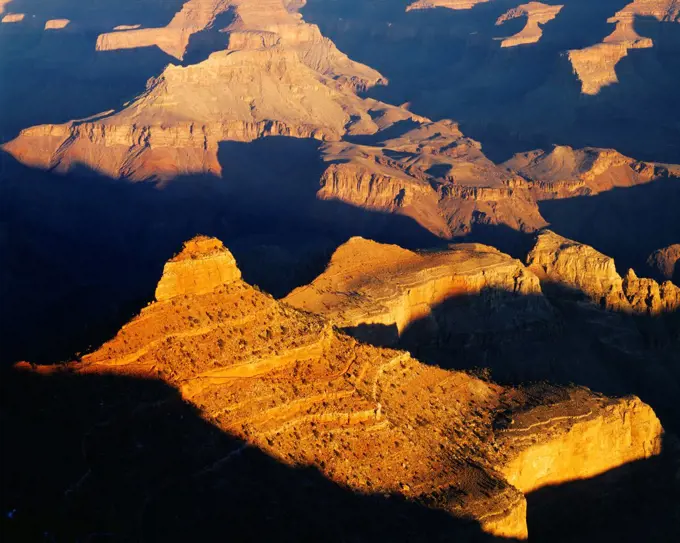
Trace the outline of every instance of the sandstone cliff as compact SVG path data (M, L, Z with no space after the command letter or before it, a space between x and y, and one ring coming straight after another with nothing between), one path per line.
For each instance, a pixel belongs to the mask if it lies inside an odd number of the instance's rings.
M496 165L483 154L479 143L464 136L455 123L448 121L432 122L423 119L416 126L398 135L383 139L377 134L373 146L344 143L327 145L324 149L324 160L331 164L322 176L318 198L328 200L339 200L359 207L409 216L434 234L446 238L469 233L474 224L505 224L516 230L531 231L546 225L523 179L516 174Z
M476 5L487 2L492 0L418 0L407 6L407 11L414 10L431 9L440 7L455 10L465 10L470 9Z
M674 280L675 284L680 286L680 244L674 244L667 247L657 250L649 256L647 263L654 274L660 276L661 279Z
M612 149L585 148L577 150L567 146L556 146L549 152L538 150L518 154L504 163L505 167L526 179L529 183L529 187L537 199L558 198L597 194L618 187L628 187L652 181L674 173L665 166L636 160L625 156Z
M173 277L190 278L202 287L177 290L147 307L99 350L68 366L71 375L152 375L179 389L184 399L196 408L204 419L245 444L219 463L237 462L245 447L259 448L288 466L313 466L328 478L356 492L400 495L405 499L475 521L489 534L526 539L526 503L521 490L528 491L544 484L587 477L630 461L658 454L662 429L652 410L637 399L608 400L583 389L544 388L540 391L507 389L465 374L424 365L403 352L369 346L337 333L326 319L279 302L242 282L227 252L218 241L201 238L188 242L178 257L168 263L161 285ZM229 272L226 281L212 280L215 268ZM527 275L518 288L537 288ZM396 248L386 248L390 253L413 259ZM454 534L461 540L468 540L469 533ZM354 240L346 249L365 242ZM598 440L590 438L599 429ZM489 258L500 258L491 250Z
M634 28L635 19L639 17L653 17L660 21L680 22L680 3L676 0L634 0L610 18L607 22L615 25L614 31L600 43L583 49L569 51L568 56L574 70L582 85L583 94L596 95L604 87L617 83L616 65L633 49L650 48L654 46L652 39L640 36Z
M421 342L454 332L459 333L465 331L501 335L519 327L528 326L550 320L551 310L542 296L538 278L518 261L490 247L473 244L453 245L450 250L436 253L415 253L396 246L384 245L360 238L353 238L335 252L327 269L309 285L296 289L285 300L295 307L324 315L339 327L350 329L358 337L376 342L395 344L404 331L416 323L429 322L429 333L418 335ZM458 320L453 309L441 310L447 302L476 297L485 299L488 306L486 314L468 315Z
M213 238L197 237L187 242L181 252L165 264L162 277L156 289L156 301L164 301L180 296L205 294L211 292L219 287L239 280L241 275L234 258L221 242Z
M507 21L522 17L526 17L526 25L521 31L514 35L502 40L501 47L513 47L526 44L537 43L541 39L543 32L541 26L555 19L564 6L562 5L549 5L538 2L530 2L518 6L509 10L498 18L496 22L497 26L501 25Z
M632 269L622 278L617 272L614 260L586 245L567 239L548 230L539 233L536 243L527 256L527 266L543 281L581 293L604 308L630 313L654 315L676 311L680 306L680 289L668 281L660 285L652 279L639 279Z

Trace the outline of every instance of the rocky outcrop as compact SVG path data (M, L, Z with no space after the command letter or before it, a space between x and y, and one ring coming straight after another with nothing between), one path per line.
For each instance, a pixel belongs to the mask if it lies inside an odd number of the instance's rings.
M673 280L678 285L680 285L680 244L674 244L658 250L651 254L647 260L647 264L654 275L662 279Z
M1 21L3 24L16 23L21 22L25 19L25 14L21 13L9 13L5 15L4 16Z
M359 207L409 216L426 229L441 237L448 238L469 233L474 224L505 224L516 230L531 231L546 225L522 178L516 174L496 165L483 154L479 143L462 135L457 124L450 121L431 122L426 119L419 119L419 123L413 128L380 141L380 133L376 134L377 143L369 146L343 142L324 146L324 160L331 164L322 176L318 198L326 200L339 200Z
M214 53L205 61L184 67L169 65L161 75L149 81L146 90L119 112L105 112L90 118L59 125L40 126L27 129L3 148L20 161L30 166L53 169L61 173L84 167L113 178L164 180L187 174L221 174L216 152L220 141L250 141L255 138L278 135L338 141L344 134L372 134L384 126L373 118L389 118L391 123L416 117L404 110L358 97L355 92L385 81L376 71L352 61L321 35L317 27L306 23L285 7L281 0L269 0L265 3L253 0L190 0L170 25L182 35L181 44L168 46L180 58L191 33L213 23L216 16L230 9L234 19L228 28L229 49ZM110 36L127 36L136 45L134 35L156 37L155 29L132 29L100 37L100 43L119 39Z
M527 265L541 280L580 292L604 307L616 309L628 309L629 305L623 292L623 280L617 272L614 260L589 246L562 237L546 229L538 235L534 246L527 256Z
M472 8L478 4L489 2L491 0L418 0L407 6L407 11L416 10L431 9L440 7L455 10L467 10Z
M229 35L229 47L233 49L256 48L280 45L296 52L302 62L314 70L356 89L364 89L386 81L378 72L351 60L337 49L331 41L323 37L317 26L304 23L296 12L304 3L293 4L282 0L188 0L167 26L163 28L141 28L109 33L98 36L97 51L156 46L180 60L184 58L193 36L207 30L219 30ZM222 30L213 28L220 16L230 17L227 26Z
M443 252L418 254L392 245L384 245L361 238L353 238L335 252L327 269L309 285L296 289L284 300L295 307L324 315L335 325L350 330L358 337L380 343L395 344L406 329L417 323L430 322L430 336L445 335L452 332L461 333L465 330L482 334L503 334L515 328L550 320L551 309L543 298L538 278L518 261L490 247L474 244L461 244ZM466 322L456 319L456 312L450 308L443 310L447 303L461 298L486 298L487 314L474 316L468 313ZM420 342L429 339L421 336Z
M168 263L159 287L177 277L172 295L161 295L99 350L66 367L67 375L150 375L178 389L204 420L245 444L220 462L239 463L245 447L260 449L283 464L293 467L312 466L327 478L357 493L388 494L477 523L483 531L498 536L527 539L526 502L522 492L553 482L583 478L630 461L658 454L661 428L652 411L637 399L608 400L583 389L544 387L540 393L502 387L467 374L424 365L403 352L363 344L336 332L326 319L282 303L244 283L219 240L200 238L188 242L179 256ZM467 248L494 262L471 288L477 288L503 271L500 260L520 271L522 266L490 249ZM418 278L418 256L395 247L384 247ZM534 276L521 273L508 280L524 292L538 287ZM225 269L231 278L217 280L206 269ZM474 540L465 526L454 536L461 541ZM354 239L344 249L351 251L369 243ZM439 279L424 289L437 296ZM410 292L421 290L425 303L432 300L420 284ZM63 368L51 367L42 373L59 373ZM431 255L435 261L450 257ZM164 406L165 401L144 407ZM193 447L210 446L198 441Z
M680 21L680 3L676 0L635 0L611 17L607 22L616 25L614 31L600 43L583 49L569 51L568 56L574 70L582 85L582 93L590 95L597 95L603 87L618 83L618 79L615 70L618 63L627 55L629 50L634 49L650 48L654 46L652 39L640 36L634 28L635 18L640 17L653 17L661 21Z
M161 76L150 81L145 92L119 113L107 113L88 119L60 125L47 125L27 129L3 148L24 164L66 172L77 166L85 166L99 173L116 178L123 177L137 180L174 178L181 174L208 173L219 175L220 169L217 159L218 142L227 140L250 141L259 137L277 135L322 139L339 139L345 132L356 133L375 132L379 127L371 120L370 109L389 109L360 99L351 91L334 86L333 81L305 66L294 52L276 46L265 49L214 53L206 61L187 67L168 66Z
M661 450L661 425L653 410L634 396L617 400L601 397L594 398L586 391L579 389L563 392L563 397L548 406L538 406L526 412L521 409L505 414L510 421L498 434L500 442L507 446L506 462L500 470L512 484L526 494L545 486L562 484L566 481L593 477L607 471L613 463L621 465L659 454Z
M538 235L534 246L527 256L527 265L542 281L580 293L605 308L641 315L656 315L676 311L680 306L680 289L668 281L661 285L652 279L639 278L631 268L623 278L617 273L614 260L589 246L562 237L546 229Z
M57 30L65 28L70 24L70 19L53 19L46 21L44 29L47 30Z
M501 43L501 47L513 47L526 44L537 43L541 39L543 32L541 26L555 19L564 6L562 5L549 5L538 2L530 2L516 7L509 10L497 19L496 24L498 26L510 20L522 17L526 17L526 25L520 32L510 37L503 39Z
M198 237L186 242L181 252L166 263L155 296L157 301L165 301L180 296L208 294L221 286L237 281L242 277L233 256L223 245L220 241L213 238Z
M638 278L633 269L629 269L623 279L623 289L626 296L634 311L639 314L656 315L675 312L680 309L680 288L668 281L666 281L660 284L655 280L647 278Z
M518 154L504 163L505 167L526 179L530 183L526 185L538 200L553 198L564 198L595 194L619 187L628 187L652 181L672 174L666 167L629 158L614 150L593 148L574 149L567 146L556 146L549 152L538 150Z

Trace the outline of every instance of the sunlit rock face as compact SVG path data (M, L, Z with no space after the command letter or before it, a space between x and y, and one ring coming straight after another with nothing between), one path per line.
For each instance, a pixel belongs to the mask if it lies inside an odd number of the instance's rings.
M54 19L46 21L44 29L47 30L58 30L66 28L70 24L70 20L66 19Z
M324 315L339 327L350 329L358 337L380 343L396 343L405 330L417 323L423 330L418 340L425 342L440 334L447 335L448 321L455 321L453 308L443 309L446 303L461 298L480 297L496 316L467 314L466 318L479 333L502 334L516 328L550 320L552 311L542 295L538 278L518 261L490 247L476 244L461 244L446 251L419 254L391 245L385 245L354 237L335 252L326 271L309 285L296 289L285 300L295 307ZM460 334L465 324L461 322L451 322L450 327ZM429 322L431 330L427 334L424 322Z
M540 279L567 289L571 289L584 294L593 301L606 308L629 313L654 315L676 311L680 306L680 289L668 281L660 284L652 279L639 279L631 268L623 278L618 274L614 260L589 246L570 240L547 230L540 233L534 246L527 257L528 266Z
M241 275L234 258L228 250L217 240L212 238L198 237L187 242L181 252L165 264L163 275L156 289L156 300L163 301L180 296L197 295L211 292L221 285L225 285L239 280Z
M607 22L615 25L614 31L601 42L583 49L569 51L568 56L574 70L582 85L582 94L593 95L598 94L602 88L618 83L618 78L616 72L616 66L628 54L628 50L650 48L654 46L652 39L638 35L634 27L636 18L643 17L653 17L662 22L680 22L680 3L676 0L635 0L611 17Z
M602 149L592 148L574 149L568 146L556 146L549 152L540 150L517 154L502 165L528 180L532 191L539 200L553 198L565 198L577 196L598 194L616 187L629 187L649 182L664 176L678 176L675 171L665 166L636 160L626 156L612 149Z
M520 32L510 37L503 39L501 43L501 47L513 47L526 44L537 43L541 39L543 32L541 26L556 18L564 6L562 5L550 5L537 2L530 2L509 10L498 18L496 22L497 26L501 25L507 21L522 17L526 17L526 25Z
M585 389L544 386L523 389L505 388L466 374L423 365L405 352L371 346L341 334L324 318L277 301L242 281L230 255L218 240L203 237L188 241L180 254L168 263L159 284L157 299L98 350L64 369L74 374L154 376L177 388L202 418L251 447L260 449L284 464L297 467L311 466L349 490L366 494L392 494L473 522L490 535L527 539L526 504L523 492L548 484L587 477L628 462L658 454L662 428L651 409L635 398L607 399ZM512 270L492 265L495 274L508 273L508 281L517 283ZM463 526L456 540L473 541L475 535ZM530 275L524 288L537 288ZM239 462L238 452L229 456L229 462Z
M25 18L25 14L21 13L8 13L3 17L1 21L3 24L18 23L22 22Z
M418 0L407 6L407 11L437 8L440 7L455 10L467 10L472 8L476 5L492 1L490 0Z

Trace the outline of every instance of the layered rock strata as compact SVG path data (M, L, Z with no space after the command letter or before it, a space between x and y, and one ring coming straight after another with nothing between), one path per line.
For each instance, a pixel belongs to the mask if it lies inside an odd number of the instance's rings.
M635 29L635 20L639 17L655 17L658 21L671 22L680 22L680 3L676 0L635 0L611 17L607 22L615 25L614 31L600 43L582 49L568 51L568 57L576 74L582 85L582 94L596 95L605 87L618 83L616 68L617 64L628 55L629 50L636 49L650 48L654 46L653 40L649 38L640 36Z
M680 244L674 244L658 250L651 254L647 260L647 264L654 273L664 279L669 280L673 280L676 284L680 286Z
M324 315L335 325L348 329L360 337L383 343L396 343L405 330L416 323L430 322L433 335L446 334L448 325L457 332L471 328L462 322L445 323L456 314L452 310L442 311L446 303L465 298L484 298L494 307L483 324L471 314L467 316L468 323L475 323L478 333L486 332L500 334L518 326L550 319L551 309L543 298L538 278L518 261L490 247L477 244L464 244L453 246L448 251L418 254L392 245L384 245L360 238L353 238L335 252L326 270L309 285L296 289L285 300L295 307Z
M562 237L546 229L538 235L534 246L527 256L527 265L541 280L580 293L605 308L629 313L655 315L676 311L680 306L680 289L668 281L660 284L651 279L639 279L631 268L623 278L618 273L613 259L597 251L591 247Z
M541 26L555 19L564 6L562 5L549 5L538 2L530 2L509 10L497 19L496 25L499 26L510 20L522 17L526 17L526 25L521 31L514 35L502 40L501 47L512 47L539 42L543 34Z
M195 407L202 417L225 432L291 466L314 466L326 477L356 492L399 495L408 500L445 511L456 517L475 521L488 534L526 539L526 503L522 493L510 480L526 491L546 484L586 477L630 461L658 454L662 429L652 410L635 398L612 400L595 395L586 390L545 387L540 390L506 389L468 375L421 364L406 353L357 343L354 339L337 333L328 321L316 315L294 309L243 283L229 253L218 241L202 238L189 242L174 262L169 263L160 284L182 285L147 307L99 350L68 366L68 372L81 374L154 376L179 389L184 399ZM239 450L220 462L240 462ZM224 281L213 281L218 268ZM599 431L597 444L590 436ZM469 533L456 534L466 540Z

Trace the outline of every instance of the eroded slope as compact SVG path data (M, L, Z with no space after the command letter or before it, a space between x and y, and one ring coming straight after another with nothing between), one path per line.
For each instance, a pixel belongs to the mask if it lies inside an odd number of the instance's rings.
M527 538L524 495L505 480L510 478L524 491L551 483L590 476L620 464L659 453L662 428L651 409L634 398L608 399L583 390L546 387L529 390L506 389L468 375L424 365L403 352L365 345L339 333L322 317L294 309L243 283L228 251L217 241L201 237L188 243L183 251L167 265L159 287L159 301L148 306L103 347L67 369L82 375L125 375L154 376L179 389L204 419L245 443L217 464L246 462L245 448L256 447L289 466L313 466L327 477L356 492L402 495L408 500L448 512L457 517L476 521L484 531L500 536ZM588 436L595 432L608 438L594 447ZM465 529L457 535L467 541L474 534ZM220 270L221 282L215 281L214 270ZM598 447L618 452L604 455Z

